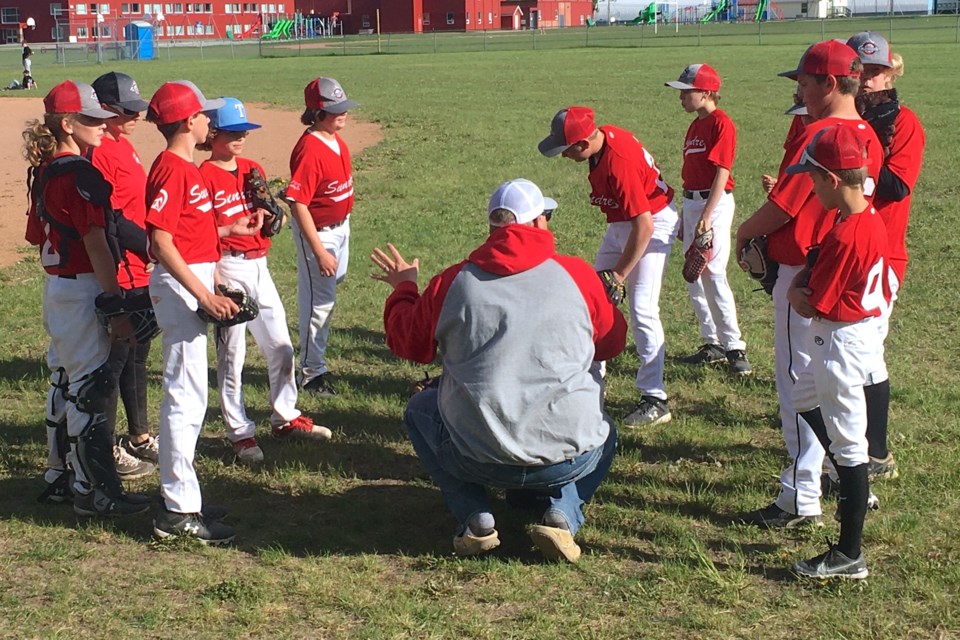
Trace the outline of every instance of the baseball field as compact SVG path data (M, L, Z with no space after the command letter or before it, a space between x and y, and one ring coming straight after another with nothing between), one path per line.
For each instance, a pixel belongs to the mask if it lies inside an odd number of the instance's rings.
M773 379L772 310L769 298L733 266L730 274L755 376L735 381L723 369L693 368L676 362L701 344L675 250L660 298L667 342L666 379L674 420L665 426L622 432L619 453L578 537L586 553L576 566L546 564L524 534L531 515L494 501L502 547L482 560L452 557L453 521L406 439L400 419L410 385L425 370L394 358L384 344L381 313L389 287L369 278L371 249L390 241L421 264L421 283L483 241L486 197L503 180L526 176L560 203L551 223L561 251L592 259L605 225L588 203L586 167L540 156L536 148L559 107L590 104L601 120L633 130L658 161L667 181L678 188L683 135L689 122L674 91L663 86L691 62L709 62L723 76L722 106L738 125L737 220L743 220L764 201L759 178L779 165L794 83L775 74L795 66L807 43L686 47L568 49L431 54L117 63L148 95L165 80L190 78L210 96L229 95L286 110L299 108L304 84L318 75L333 76L360 105L350 117L379 127L382 139L355 156L356 202L348 277L339 290L328 356L341 394L334 400L301 397L301 409L335 431L332 443L275 443L269 436L265 362L253 347L248 351L245 396L268 461L259 471L233 464L214 392L197 452L205 501L228 506L236 544L221 549L153 542L148 516L111 521L77 519L69 507L37 504L46 445L43 427L46 337L40 322L42 271L31 247L0 278L0 638L790 638L960 638L960 389L956 231L960 226L957 179L960 139L955 43L902 45L892 40L907 66L896 87L927 129L928 143L908 236L911 260L886 345L892 385L890 437L902 477L874 485L882 509L869 513L863 538L871 576L864 584L799 583L786 568L823 550L823 534L835 539L834 502L824 502L825 530L766 531L735 524L735 515L771 503L784 458ZM636 358L631 347L609 366L607 408L617 420L634 407ZM296 260L288 229L276 240L269 264L295 326ZM74 64L33 69L45 89L68 77L89 82L108 68ZM151 416L154 425L160 395L159 344L152 355ZM2 146L16 147L22 122L4 119ZM266 127L252 134L288 149L293 142ZM3 217L20 215L23 200L4 200ZM137 491L157 492L154 475L134 484Z

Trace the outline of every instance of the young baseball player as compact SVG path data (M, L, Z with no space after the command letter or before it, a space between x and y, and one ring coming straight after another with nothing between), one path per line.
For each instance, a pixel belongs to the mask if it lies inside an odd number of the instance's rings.
M874 204L888 231L888 244L893 275L892 289L894 302L904 279L908 256L905 242L913 190L919 177L925 146L925 132L915 113L900 102L893 82L903 74L903 58L891 51L889 44L883 36L874 32L861 32L850 38L847 43L857 52L864 67L857 107L862 116L875 131L884 149L884 163L879 177ZM896 461L887 444L887 431L890 385L881 359L882 370L876 372L875 380L882 380L864 388L867 399L868 423L867 434L870 458L869 474L872 479L897 478L899 474ZM885 340L889 322L889 315L883 318Z
M688 113L695 113L696 117L689 127L684 141L682 170L684 202L682 212L682 228L683 246L685 253L698 236L712 229L713 236L711 257L699 278L688 285L688 291L704 343L696 353L682 359L687 364L710 364L727 360L729 373L736 375L748 375L753 371L745 354L746 344L741 338L734 297L727 278L726 271L730 250L731 230L735 208L732 171L736 147L736 128L729 116L718 107L721 79L715 70L707 64L694 64L685 68L677 81L667 82L665 86L679 89L681 106Z
M272 240L261 233L256 235L228 236L221 239L221 257L217 268L218 282L243 290L259 304L259 315L251 322L216 328L217 371L222 413L227 430L227 436L239 461L248 465L263 462L263 453L255 438L255 424L247 415L244 407L241 378L246 349L246 328L266 357L272 409L273 436L328 440L332 435L328 428L316 425L296 408L297 394L294 367L294 352L287 327L285 311L266 263ZM255 169L263 177L265 173L259 164L242 156L245 137L260 125L248 121L244 105L238 99L227 97L222 107L205 113L210 119L210 131L206 142L199 147L212 153L199 169L211 196L218 226L230 226L240 217L255 214L255 206L250 195L251 170Z
M93 84L104 109L116 115L105 122L107 129L100 146L90 150L89 158L113 187L111 203L119 215L118 233L124 233L138 249L123 251L117 274L118 284L128 297L147 293L150 275L145 226L146 207L145 200L146 174L138 154L127 138L135 132L141 114L149 105L141 97L137 83L128 74L110 72L97 78ZM122 398L127 421L128 437L121 439L115 447L115 456L118 473L125 478L141 477L154 471L158 456L157 440L149 433L147 402L147 365L151 342L145 339L134 346L118 341L112 344L109 363L116 382L107 404L106 417L112 434L116 434L118 398Z
M868 160L863 138L857 135L853 127L838 125L820 129L808 144L799 162L787 168L787 174L809 174L816 196L835 223L816 250L810 250L811 266L803 270L790 286L786 297L798 314L813 320L807 344L811 364L801 372L793 390L794 403L831 457L840 478L839 494L841 530L838 544L822 554L794 565L794 570L802 577L864 579L869 573L860 546L869 493L868 476L867 407L864 389L869 384L878 353L882 351L882 319L891 301L888 272L887 229L864 193Z
M576 162L587 162L589 167L590 200L606 217L608 226L594 265L606 283L626 287L631 313L631 325L640 364L635 383L642 396L634 411L625 418L623 426L634 427L667 423L672 419L663 378L664 362L664 334L659 315L659 298L664 270L678 230L678 215L672 203L673 191L663 180L655 160L631 132L611 125L596 126L592 108L573 106L559 111L553 118L550 135L539 143L539 152L548 157L561 155ZM608 285L612 300L616 298L615 289Z
M110 209L110 186L83 155L88 148L100 145L106 128L104 121L114 115L100 108L98 96L90 85L66 80L53 88L44 99L45 114L42 122L34 120L23 133L26 157L40 166L31 189L32 203L28 239L41 245L41 263L48 275L44 284L43 323L50 337L49 364L57 380L49 395L48 426L65 416L69 448L67 456L76 478L71 487L55 492L46 492L43 497L64 502L72 492L74 512L84 516L121 516L142 513L150 507L148 497L124 493L114 462L114 443L103 414L113 381L109 366L110 340L96 313L96 299L104 293L119 295L116 263L104 231ZM131 340L134 331L127 317L117 314L110 321L112 339ZM55 480L48 471L46 481Z
M746 523L775 528L812 524L821 526L820 481L824 450L806 420L797 412L792 400L792 389L799 375L810 363L809 342L810 320L798 314L785 297L790 283L806 264L808 248L819 243L834 222L814 195L812 181L806 173L790 174L782 172L763 206L738 227L736 252L739 257L749 239L766 235L769 257L780 264L773 292L776 381L785 446L792 463L781 473L781 492L773 504L744 515L741 520ZM855 53L845 44L831 40L812 45L803 55L797 69L780 74L796 81L812 121L786 151L782 168L797 163L809 143L820 130L833 126L847 126L863 139L868 156L868 176L863 190L867 199L872 197L882 161L882 149L872 130L859 116L854 103L862 67Z
M154 534L161 539L173 536L190 536L207 545L231 542L236 531L218 521L210 509L203 510L201 492L194 465L195 450L207 404L207 324L195 313L200 306L214 319L232 318L239 310L233 299L214 293L214 271L221 254L219 235L258 233L260 228L243 215L230 227L218 229L209 192L199 171L193 163L193 148L207 139L209 118L203 112L224 106L223 100L207 100L196 86L188 81L165 82L152 97L146 119L155 124L166 140L166 149L155 159L147 178L147 224L151 255L157 263L151 274L149 289L162 335L163 369L163 394L159 418L159 460L162 504L154 523Z
M290 204L298 258L298 295L300 347L300 383L303 389L321 397L332 397L336 392L330 382L325 355L338 283L345 277L349 258L350 216L354 201L352 167L349 150L339 133L345 126L348 111L359 104L348 99L340 84L335 79L319 77L304 88L305 108L300 121L308 127L293 149L290 160L291 180L286 190L286 197Z

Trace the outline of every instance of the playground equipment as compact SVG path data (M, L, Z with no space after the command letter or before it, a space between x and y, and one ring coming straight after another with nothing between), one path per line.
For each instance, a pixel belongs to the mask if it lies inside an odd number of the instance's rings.
M757 9L754 16L754 22L757 23L769 19L769 16L767 15L767 11L769 0L758 0Z
M719 20L722 14L728 10L728 0L719 0L718 4L714 6L712 10L701 19L701 23L705 24L715 20ZM762 2L766 0L759 0Z
M657 7L655 2L652 2L640 12L638 16L626 23L629 25L655 24L657 17Z
M261 39L268 40L291 39L291 31L294 26L294 20L286 19L279 19L274 25L272 30L266 34Z

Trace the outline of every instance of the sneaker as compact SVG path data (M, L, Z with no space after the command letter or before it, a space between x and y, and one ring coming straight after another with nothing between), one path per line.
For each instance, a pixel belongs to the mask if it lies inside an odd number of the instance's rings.
M724 361L725 356L725 352L719 345L711 344L703 344L697 352L689 356L681 358L681 362L687 364L696 365L711 364Z
M752 368L743 350L731 350L726 352L725 356L728 363L728 372L733 375L742 376L750 375L752 372Z
M129 438L124 438L124 442L123 446L127 453L137 458L154 464L158 464L159 451L157 437L149 436L147 440L139 444L134 445Z
M272 433L274 437L282 439L296 439L329 440L332 438L332 431L326 427L314 424L311 418L302 415L279 427L274 427Z
M492 513L479 513L471 517L461 533L453 538L454 554L462 557L480 555L488 552L499 546L500 542Z
M331 384L329 374L322 374L305 383L302 387L303 391L311 393L317 397L326 398L336 397L337 393Z
M117 473L121 480L132 480L146 476L154 472L156 468L154 464L138 458L128 453L125 448L119 445L114 445L113 452L114 460Z
M739 522L746 524L774 529L789 528L796 528L809 525L817 527L823 527L822 517L818 515L812 516L803 516L792 514L783 510L774 503L767 507L752 511L740 517Z
M261 464L264 460L264 455L262 450L258 445L255 437L251 437L232 443L232 447L236 457L237 462L244 464L250 465Z
M95 488L87 493L74 492L73 503L74 512L78 515L86 517L120 517L140 514L149 510L152 500L147 496L140 494L132 494L124 493L115 499L110 497L99 489Z
M798 576L817 579L841 578L861 580L867 578L869 574L865 559L865 555L861 552L858 558L854 559L849 558L828 541L829 550L807 561L798 562L793 565L793 570Z
M886 479L893 480L899 477L898 467L895 459L892 453L888 453L886 458L881 459L870 457L868 465L868 477L871 482L882 479Z
M235 538L235 529L210 518L205 517L200 513L192 513L186 514L171 512L162 505L154 521L153 534L160 540L181 536L193 538L205 545L217 545L229 543Z
M867 511L878 511L880 508L880 503L878 498L871 490L867 500ZM834 513L834 520L837 522L842 522L841 517L841 513L839 503Z
M641 400L637 405L634 411L625 418L623 424L626 427L632 427L653 426L667 423L671 421L672 417L667 401L650 396L643 395Z
M547 559L555 561L564 561L575 564L581 555L581 550L568 530L563 528L544 525L532 525L529 530L530 537L534 544Z
M48 469L44 475L45 489L36 500L41 503L51 503L60 504L72 501L74 495L71 487L72 483L71 478L72 474L59 469Z

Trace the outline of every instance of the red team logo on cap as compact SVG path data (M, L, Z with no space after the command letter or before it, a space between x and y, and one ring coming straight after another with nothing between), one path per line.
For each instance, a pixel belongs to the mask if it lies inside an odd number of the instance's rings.
M859 52L865 55L869 56L877 54L879 52L879 48L873 41L869 41L862 44L859 48Z

